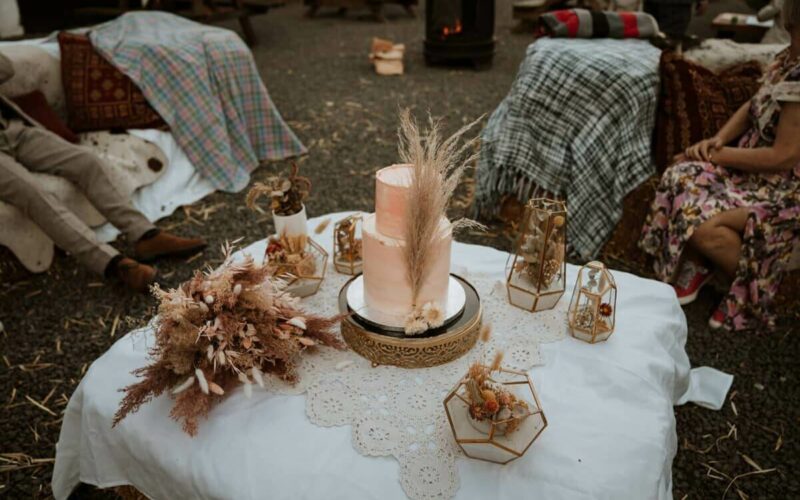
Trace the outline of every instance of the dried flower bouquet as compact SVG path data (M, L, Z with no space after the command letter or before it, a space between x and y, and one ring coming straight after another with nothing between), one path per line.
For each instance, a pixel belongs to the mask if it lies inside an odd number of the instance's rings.
M467 376L466 385L466 396L469 403L469 416L475 421L480 422L489 421L494 422L495 432L501 435L512 434L531 413L528 403L521 399L492 379L492 373L500 370L500 365L502 361L502 353L498 353L491 365L487 366L479 362L472 363ZM486 433L491 425L486 422Z
M125 395L114 418L114 425L154 398L168 391L175 402L169 416L181 423L184 431L193 436L197 433L199 421L207 416L211 408L236 386L243 385L246 397L251 395L253 384L264 387L264 378L268 373L291 383L297 380L296 365L300 355L321 345L341 349L346 347L332 331L340 317L327 318L305 312L299 307L298 300L283 290L284 282L271 276L267 266L257 266L249 255L239 262L234 262L231 246L225 245L225 261L219 268L195 275L176 289L165 291L155 286L153 291L159 302L155 336L156 343L151 352L153 363L132 372L143 379L123 389Z
M302 211L304 201L310 193L312 184L309 178L298 175L299 168L296 163L292 162L292 168L287 178L280 175L270 177L263 183L256 182L246 196L246 203L249 208L257 211L257 202L260 197L267 195L270 199L270 209L278 216L288 216L296 214Z

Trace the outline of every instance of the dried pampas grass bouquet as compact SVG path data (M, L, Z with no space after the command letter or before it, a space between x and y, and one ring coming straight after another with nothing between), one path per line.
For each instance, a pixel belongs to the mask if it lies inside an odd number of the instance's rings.
M114 425L154 398L168 391L175 402L169 416L181 423L184 431L193 436L197 433L199 421L207 416L211 408L235 387L242 384L246 396L250 397L254 384L264 388L264 378L271 374L291 383L297 380L296 364L300 355L321 346L345 349L344 343L331 331L341 318L322 317L302 311L296 298L284 291L284 282L269 275L268 267L258 266L250 256L234 262L231 245L222 248L226 258L219 268L196 274L178 288L166 291L154 286L153 292L160 302L156 319L155 345L151 351L153 363L132 372L143 379L123 389L125 395L114 418Z
M400 116L398 153L402 162L412 166L412 179L409 190L405 216L405 244L403 248L408 282L412 290L413 302L420 308L423 304L416 304L419 293L433 259L431 242L435 240L442 218L447 218L447 209L465 171L478 157L477 147L479 138L465 139L466 134L482 120L482 116L461 128L448 138L442 136L440 121L429 118L427 129L420 128L408 109L403 109ZM465 228L485 228L481 223L463 218L451 222L452 231ZM406 326L406 334L416 334L436 324L422 324L419 328ZM414 325L423 314L419 309L408 316L409 324Z

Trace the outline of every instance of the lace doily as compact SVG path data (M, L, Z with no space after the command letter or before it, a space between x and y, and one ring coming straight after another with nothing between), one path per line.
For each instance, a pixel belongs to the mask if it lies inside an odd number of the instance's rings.
M306 394L306 412L311 422L319 426L352 426L352 444L359 453L368 456L394 456L400 464L400 484L411 499L450 498L457 492L459 481L455 461L461 452L452 435L443 406L444 398L466 372L472 362L482 357L490 360L498 349L505 352L504 365L525 371L542 362L538 344L559 340L567 334L565 324L567 300L561 299L555 309L534 314L507 304L504 282L479 274L464 277L478 290L483 304L484 324L491 324L493 333L487 346L478 344L464 357L444 365L421 369L406 369L390 366L372 367L371 362L350 351L321 349L312 355L304 356L298 368L299 383L290 386L272 377L268 377L268 390L286 394ZM319 314L337 314L338 292L349 278L331 270L318 293L304 300L302 306Z

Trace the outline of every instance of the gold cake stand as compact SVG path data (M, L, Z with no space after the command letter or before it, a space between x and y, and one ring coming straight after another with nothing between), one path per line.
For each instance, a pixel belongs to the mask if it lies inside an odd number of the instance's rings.
M341 332L345 341L354 351L372 362L373 366L384 365L392 365L407 368L421 368L443 364L458 358L470 350L477 341L481 327L482 307L478 293L467 281L457 275L452 275L464 289L466 297L466 303L460 315L444 327L430 331L418 337L407 337L402 334L366 321L347 306L347 289L357 277L352 278L341 289L339 295L339 312L349 314L341 323Z

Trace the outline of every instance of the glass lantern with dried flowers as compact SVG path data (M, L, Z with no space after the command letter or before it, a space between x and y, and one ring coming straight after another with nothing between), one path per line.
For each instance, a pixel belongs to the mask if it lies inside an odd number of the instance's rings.
M263 196L268 196L275 226L275 234L279 236L285 235L290 236L307 235L307 218L304 201L309 195L311 187L311 180L298 174L300 168L293 161L291 170L287 178L280 175L267 178L264 183L256 182L248 193L246 199L246 203L249 208L263 213L263 211L257 204L258 199Z
M289 236L284 234L280 236L274 236L269 239L264 257L264 264L270 271L273 276L285 282L285 290L298 297L306 297L314 294L318 291L325 276L327 266L328 254L321 246L306 235Z
M503 353L498 352L489 366L481 362L473 363L466 374L445 398L444 406L455 440L464 453L471 458L504 464L522 456L548 425L531 378L524 372L502 367ZM484 325L480 333L481 342L486 346L491 330L490 325Z
M354 275L359 274L362 270L363 258L362 239L361 234L362 218L362 214L355 214L347 217L334 225L334 252L333 261L335 269L340 273L350 275Z
M612 274L602 262L592 261L583 266L579 271L568 311L568 322L570 330L573 336L586 342L593 343L607 340L614 331L615 323L617 287Z
M564 202L545 198L536 198L530 200L526 206L520 227L514 255L507 269L507 287L509 302L513 305L534 312L553 308L565 291L566 267L566 241L567 211Z

